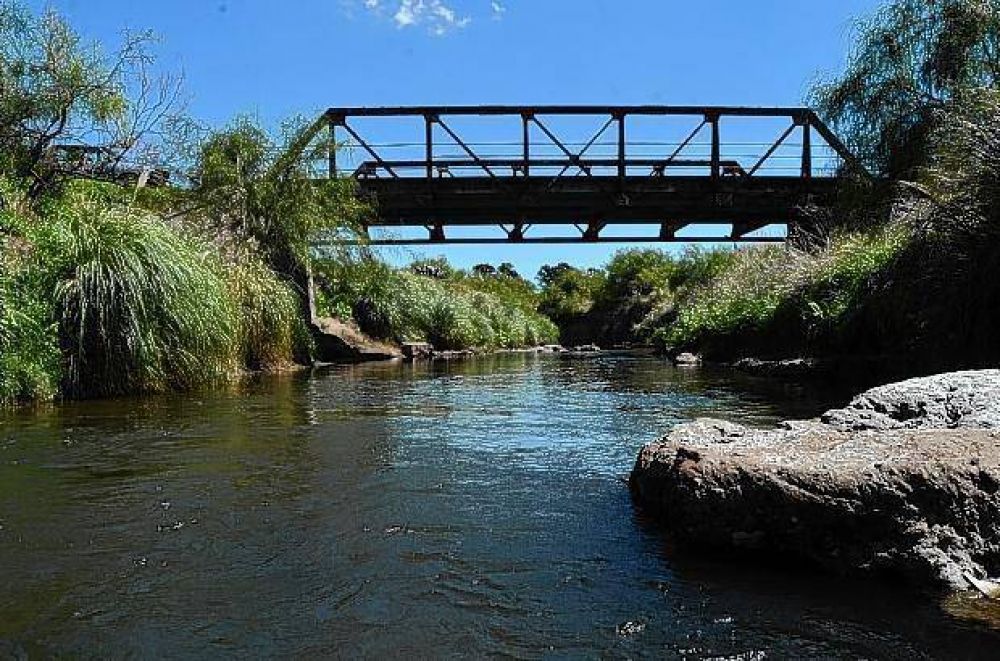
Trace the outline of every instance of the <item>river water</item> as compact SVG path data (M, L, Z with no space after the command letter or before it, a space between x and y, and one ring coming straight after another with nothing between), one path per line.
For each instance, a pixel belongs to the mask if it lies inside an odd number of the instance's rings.
M511 355L435 364L372 364L259 380L228 392L82 403L7 414L0 429L0 657L428 657L667 657L750 659L801 657L997 658L1000 638L988 625L946 614L940 604L868 583L828 579L785 567L754 568L684 553L634 508L624 481L640 446L677 421L708 414L756 424L816 413L839 399L800 387L720 372L675 370L652 358L610 354L586 358Z

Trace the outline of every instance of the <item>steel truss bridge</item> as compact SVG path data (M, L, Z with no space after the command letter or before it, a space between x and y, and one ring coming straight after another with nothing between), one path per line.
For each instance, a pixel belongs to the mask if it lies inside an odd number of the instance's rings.
M428 106L423 107L330 108L305 136L307 142L325 135L329 146L325 172L330 177L353 177L359 195L372 206L367 228L423 228L419 238L368 237L371 245L494 243L780 241L805 220L802 209L830 204L842 172L864 169L828 127L809 108L651 106ZM452 229L486 226L503 230L490 237L451 237ZM614 226L651 226L648 232L608 236ZM545 236L546 226L574 226L577 231L567 236ZM700 237L681 230L714 225L724 228ZM758 231L770 225L785 225L786 232L767 235ZM763 134L774 138L769 142L747 140ZM514 139L497 141L497 134L510 135L513 128ZM585 135L586 139L567 137L568 130Z

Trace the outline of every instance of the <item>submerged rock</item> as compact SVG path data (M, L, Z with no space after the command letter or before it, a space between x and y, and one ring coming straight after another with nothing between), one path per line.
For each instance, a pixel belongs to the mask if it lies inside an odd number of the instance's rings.
M816 371L820 365L815 359L805 358L774 360L765 360L754 358L744 358L732 363L733 368L749 374L771 376L796 376L810 374Z
M855 398L847 407L826 413L820 421L788 422L773 430L757 430L719 420L700 420L676 427L664 438L643 448L629 480L639 502L659 516L677 540L690 544L794 556L838 572L887 572L918 584L969 590L973 581L1000 574L1000 431L997 423L1000 370L940 375L876 388Z

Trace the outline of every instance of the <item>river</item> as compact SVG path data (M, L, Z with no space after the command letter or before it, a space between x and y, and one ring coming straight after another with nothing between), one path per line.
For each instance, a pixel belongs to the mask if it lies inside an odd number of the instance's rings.
M342 366L311 374L261 378L229 391L77 403L5 414L0 429L0 657L392 657L667 657L750 659L801 657L995 658L1000 639L988 626L946 614L940 604L872 583L835 580L784 567L755 568L682 552L634 508L624 481L640 446L677 421L709 414L755 424L816 414L842 397L786 383L719 372L675 370L654 358L608 354L586 358L510 355L443 363Z

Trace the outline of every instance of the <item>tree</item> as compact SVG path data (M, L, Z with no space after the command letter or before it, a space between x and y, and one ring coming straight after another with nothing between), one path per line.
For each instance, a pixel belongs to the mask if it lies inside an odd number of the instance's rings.
M993 87L1000 81L1000 0L894 0L860 25L858 41L850 55L847 69L839 78L816 85L811 99L820 114L873 172L899 178L912 176L913 170L924 163L928 152L928 138L942 109L960 98L965 91L977 87Z
M473 266L472 271L474 275L485 278L488 277L494 277L497 273L497 269L488 263L482 263Z
M454 268L450 265L445 257L439 257L435 258L428 258L414 261L409 268L412 273L426 277L437 279L448 279L454 275Z
M153 39L151 33L125 34L121 48L108 55L96 45L85 44L61 17L51 11L36 17L15 0L0 0L0 173L26 181L32 198L67 177L92 176L107 178L119 177L124 164L134 173L137 168L150 167L158 161L157 141L167 119L177 109L181 83L177 76L152 76L151 71L154 60L150 49Z
M497 270L498 275L512 279L520 279L521 277L511 262L505 262L500 264Z
M225 129L212 133L204 140L198 154L190 197L193 204L189 210L207 216L208 221L227 234L254 243L272 269L290 281L300 293L306 319L313 313L309 299L311 290L310 277L311 244L325 235L352 228L362 209L355 197L349 180L321 178L310 168L325 146L307 144L302 152L297 151L309 129L296 122L286 128L282 138L275 139L257 123L242 117Z
M548 287L556 283L563 274L567 272L576 269L566 262L562 262L555 265L544 265L538 270L537 279L543 288Z
M636 295L648 295L657 290L667 288L669 279L676 269L675 261L664 251L655 249L641 250L636 249L617 252L607 266L607 283L604 294L608 298L613 301Z
M564 262L554 266L544 265L539 272L539 279L542 284L541 298L539 308L542 313L557 321L579 316L585 314L591 310L605 283L605 273L595 269L580 270Z

